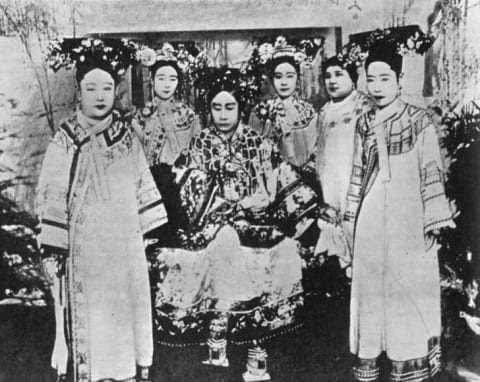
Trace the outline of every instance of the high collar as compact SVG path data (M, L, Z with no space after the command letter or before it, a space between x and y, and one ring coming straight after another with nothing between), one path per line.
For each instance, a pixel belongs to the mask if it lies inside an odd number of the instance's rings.
M94 136L99 134L109 127L111 125L113 117L113 113L110 113L108 116L101 120L96 120L85 116L80 109L77 114L77 120L80 126L84 129L87 136Z
M292 105L298 102L299 98L298 93L296 92L294 92L291 96L285 99L283 99L278 96L276 96L273 100L273 102L275 106L280 105L287 107L288 105Z
M397 99L387 106L381 109L377 108L375 110L375 118L373 122L375 126L376 125L382 123L389 119L403 110L405 106L405 103L399 98L397 98Z
M159 113L169 113L175 110L176 106L176 101L175 103L174 97L172 97L168 100L164 101L160 100L158 97L154 97L153 103L155 108L157 109Z
M225 136L218 132L217 128L212 124L210 127L210 130L212 134L220 138L223 142L228 143L233 143L238 140L239 137L243 136L246 128L246 125L241 122L240 122L230 138L226 138Z
M349 106L354 104L356 100L358 94L357 90L354 89L347 97L340 101L336 102L330 100L327 105L328 109L332 111L343 110L341 111L348 109Z

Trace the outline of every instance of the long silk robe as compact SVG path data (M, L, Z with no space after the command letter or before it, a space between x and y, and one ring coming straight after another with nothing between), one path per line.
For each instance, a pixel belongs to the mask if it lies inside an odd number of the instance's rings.
M356 221L353 255L353 268L350 322L350 349L362 362L353 370L357 381L375 381L379 376L379 368L375 360L384 350L392 363L390 381L425 381L439 370L441 325L439 267L436 246L428 247L425 239L434 230L446 227L454 227L450 208L444 192L442 165L438 139L434 125L425 111L398 100L379 112L375 110L362 116L357 125L353 169L347 201L346 219L351 224Z
M124 121L115 112L95 126L87 126L86 119L79 111L74 117L63 122L47 148L39 182L37 210L41 225L40 243L45 252L66 253L66 261L69 355L74 367L74 382L88 382L108 378L119 380L134 380L137 365L150 366L152 362L153 348L151 305L148 272L142 235L166 223L166 215L161 197L151 176L142 148L128 122Z

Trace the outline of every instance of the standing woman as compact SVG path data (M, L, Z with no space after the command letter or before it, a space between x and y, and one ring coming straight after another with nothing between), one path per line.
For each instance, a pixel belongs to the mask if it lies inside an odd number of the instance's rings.
M119 77L129 65L136 62L136 45L125 40L104 40L88 38L53 41L48 48L49 63L54 70L75 65L77 82L80 89L80 108L73 116L61 124L47 149L39 181L37 205L41 229L39 240L47 271L54 280L52 270L65 271L68 326L69 360L73 367L73 381L88 382L109 379L135 382L136 373L139 380L149 380L148 372L152 363L153 345L150 291L143 236L163 225L167 220L161 197L151 176L141 145L129 123L113 109L114 97Z
M319 119L319 133L316 158L316 170L321 183L325 201L341 212L342 217L345 212L345 204L352 166L355 129L356 123L361 114L367 111L370 104L367 96L361 92L356 90L356 85L358 78L356 63L348 63L338 56L332 56L323 65L325 86L330 99L320 110Z
M436 130L426 111L405 103L399 98L402 61L395 40L379 40L370 48L366 66L368 92L375 102L375 109L360 118L356 131L353 169L347 201L346 220L352 232L356 223L354 242L350 329L350 351L359 358L354 370L355 381L376 381L380 379L380 370L377 360L383 351L391 362L390 381L426 381L440 370L440 340L441 326L439 267L435 239L439 229L455 226L444 191L442 163Z
M279 36L273 47L269 44L264 44L259 47L258 53L268 72L276 94L275 98L269 100L256 106L253 111L250 123L254 129L264 136L272 140L278 147L284 159L296 167L304 167L314 154L317 138L317 115L312 104L300 98L297 93L297 86L300 73L300 64L307 59L306 55L298 48L287 44L286 38Z
M330 99L320 110L318 121L318 138L315 158L316 164L316 172L322 186L324 199L338 211L340 216L344 216L347 192L352 168L355 128L356 122L361 114L367 110L369 103L367 96L355 89L358 77L356 62L348 63L339 55L329 58L323 65L322 71L324 75L325 86ZM337 256L341 267L346 268L347 276L351 277L351 269L346 267L351 266L351 255L347 245L337 247L335 251L328 255ZM342 238L344 235L337 231ZM328 227L323 226L323 231Z
M186 147L190 141L201 129L199 119L189 107L179 100L182 90L186 84L186 72L190 65L189 56L184 48L176 51L169 43L164 43L161 49L156 52L148 48L141 51L142 61L144 65L150 68L153 93L153 101L148 103L145 108L137 112L133 124L143 147L151 170L158 188L163 195L170 222L175 226L176 215L175 190L173 186L173 176L171 170L173 162Z

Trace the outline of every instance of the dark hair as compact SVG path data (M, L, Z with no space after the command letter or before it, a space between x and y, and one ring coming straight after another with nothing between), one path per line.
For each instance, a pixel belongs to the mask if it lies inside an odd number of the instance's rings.
M113 79L116 87L120 81L120 77L112 67L112 66L105 62L104 61L100 62L96 62L93 57L88 57L84 63L77 63L76 68L75 76L78 86L81 82L86 74L95 69L99 69L104 71L108 73Z
M358 80L358 74L356 65L354 63L347 65L346 65L335 55L326 60L322 65L322 72L325 77L326 70L330 67L337 66L347 71L353 83L356 85Z
M365 63L365 68L367 72L369 65L373 62L383 62L390 66L390 67L395 73L398 80L402 71L403 58L398 52L395 44L386 42L378 42L370 48L368 56Z
M211 112L211 106L212 102L216 95L223 91L227 92L234 97L238 104L238 108L239 114L238 116L240 119L242 114L245 110L245 104L242 100L241 91L238 87L231 84L225 83L220 83L217 85L216 83L209 91L207 97L208 107Z
M175 61L164 60L160 60L155 62L155 64L150 67L150 74L153 81L155 78L156 73L160 68L168 66L172 67L177 73L178 80L178 84L175 93L177 96L181 96L183 93L183 73L181 69L179 67L177 62Z
M279 65L283 63L287 63L294 67L294 68L298 76L300 72L300 67L299 65L292 56L281 56L271 60L268 64L267 68L269 76L271 80L273 79L275 70Z

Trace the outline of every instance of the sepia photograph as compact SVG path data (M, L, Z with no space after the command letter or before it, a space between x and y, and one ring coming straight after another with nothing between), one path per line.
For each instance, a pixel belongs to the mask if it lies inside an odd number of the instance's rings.
M0 382L480 382L480 0L0 0Z

